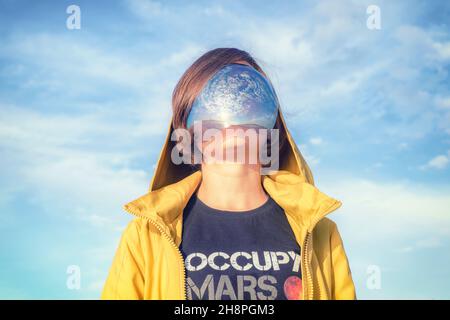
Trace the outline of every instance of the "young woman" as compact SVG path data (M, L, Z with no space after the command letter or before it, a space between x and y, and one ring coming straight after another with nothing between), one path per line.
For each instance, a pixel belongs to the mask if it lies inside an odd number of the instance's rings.
M341 202L315 188L312 173L286 127L275 92L264 71L247 52L232 48L220 48L208 52L195 61L182 76L174 91L172 99L173 114L166 139L148 193L124 205L124 209L135 216L124 232L102 294L102 299L260 299L356 299L355 291L348 262L336 224L324 216L341 207ZM192 136L199 132L205 134L205 128L215 128L222 134L226 128L264 129L277 130L276 143L270 138L268 144L257 144L258 156L264 148L275 145L277 150L270 149L270 170L262 174L266 165L259 156L256 161L236 161L235 157L219 161L218 156L242 146L246 152L252 151L248 139L230 138L203 140ZM180 151L180 134L174 129L188 129L188 144L203 155L210 154L198 164L179 162L177 156L186 155L183 160L196 158L184 149ZM197 132L194 124L208 124ZM212 145L214 152L206 152Z

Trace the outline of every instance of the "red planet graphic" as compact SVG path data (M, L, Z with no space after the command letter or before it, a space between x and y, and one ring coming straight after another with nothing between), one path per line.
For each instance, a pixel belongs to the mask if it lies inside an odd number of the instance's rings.
M285 280L284 285L284 291L285 295L288 300L301 300L302 298L302 279L296 276L290 276Z

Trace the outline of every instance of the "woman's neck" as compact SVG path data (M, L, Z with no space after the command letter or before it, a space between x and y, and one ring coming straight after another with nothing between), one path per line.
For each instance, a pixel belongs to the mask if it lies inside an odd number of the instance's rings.
M202 180L197 192L197 197L207 205L218 210L235 211L245 211L254 209L260 206L266 202L268 197L262 185L259 165L225 164L202 164Z

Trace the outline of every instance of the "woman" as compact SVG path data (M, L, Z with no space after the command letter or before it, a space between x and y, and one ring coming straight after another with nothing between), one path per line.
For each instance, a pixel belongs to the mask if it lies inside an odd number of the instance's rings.
M124 209L135 216L124 232L102 294L102 299L356 299L355 291L348 262L336 224L325 216L341 206L341 202L323 193L316 188L309 168L286 127L276 95L266 74L247 52L232 48L220 48L208 52L195 61L182 76L174 91L172 99L173 114L166 139L148 193L124 205ZM236 151L240 146L249 153L249 139L231 138L203 140L191 136L198 132L205 134L205 129L217 129L221 134L231 123L233 127L252 129L269 129L277 132L277 143L259 144L258 152L275 145L277 149L270 149L269 171L262 173L267 165L258 157L256 162L250 162L247 156L240 162L234 157L219 161L228 150ZM188 140L204 156L198 164L178 161L177 155L182 155L184 160L196 158L180 146L180 129L189 129ZM195 124L213 124L196 131ZM212 145L214 152L206 152Z

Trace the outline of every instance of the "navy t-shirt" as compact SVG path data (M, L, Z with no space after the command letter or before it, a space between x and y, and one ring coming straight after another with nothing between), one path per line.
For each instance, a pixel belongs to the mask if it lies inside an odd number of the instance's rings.
M302 285L300 263L301 259L300 249L283 209L271 197L261 206L252 210L235 212L218 210L210 207L197 198L194 193L184 210L182 240L180 247L185 262L187 299L192 300L246 300L301 299Z

